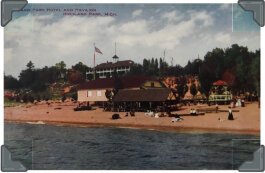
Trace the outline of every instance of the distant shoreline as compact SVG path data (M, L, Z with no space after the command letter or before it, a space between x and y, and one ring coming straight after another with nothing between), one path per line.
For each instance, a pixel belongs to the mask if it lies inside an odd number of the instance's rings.
M147 129L161 131L184 132L207 133L228 133L249 134L260 135L260 111L258 107L258 103L250 103L246 104L246 107L239 107L235 109L239 111L233 113L235 120L231 121L227 120L228 112L208 113L204 115L194 116L183 116L184 121L172 123L172 117L162 117L156 118L145 115L143 112L136 112L134 117L125 117L125 112L119 112L121 119L116 120L112 120L111 117L114 112L105 112L100 108L89 111L74 111L73 108L77 106L72 103L53 103L49 105L45 104L33 105L24 105L12 107L4 107L4 122L26 123L31 124L45 124L66 126L87 127L107 127L128 128ZM191 108L198 108L207 107L207 105L202 105L198 106L185 106L180 110L176 112L179 114L188 114ZM228 105L219 105L220 109L224 110L228 109Z

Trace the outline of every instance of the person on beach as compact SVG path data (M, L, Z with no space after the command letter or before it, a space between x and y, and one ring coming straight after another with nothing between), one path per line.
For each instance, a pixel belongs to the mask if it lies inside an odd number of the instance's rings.
M134 111L130 111L131 118L132 117L136 116L135 115L135 112Z
M241 107L245 107L245 102L243 98L241 101Z
M218 111L218 104L216 102L215 108L217 114Z
M181 118L177 113L174 118L172 118L171 122L172 122L175 123L173 122L183 121L185 119Z
M196 109L193 109L192 114L193 115L197 115L197 113Z
M168 108L166 115L167 113L167 116L171 116L171 112Z
M228 116L228 120L234 120L234 119L231 107L229 107Z
M237 98L236 107L241 107L241 99L239 98L238 100Z
M190 111L190 115L196 115L196 111L193 107Z
M179 118L181 117L177 114L175 114L175 118Z

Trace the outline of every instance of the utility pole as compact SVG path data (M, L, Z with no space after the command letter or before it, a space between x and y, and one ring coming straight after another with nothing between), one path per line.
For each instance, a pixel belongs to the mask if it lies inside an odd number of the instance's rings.
M115 43L115 56L116 54L116 41Z
M95 42L94 44L94 81L96 79L96 75L95 64Z
M165 62L166 50L166 48L164 51L163 62Z

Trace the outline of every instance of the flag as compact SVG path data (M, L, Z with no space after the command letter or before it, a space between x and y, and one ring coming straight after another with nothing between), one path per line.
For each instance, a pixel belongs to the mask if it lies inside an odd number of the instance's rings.
M102 54L104 54L100 51L101 50L96 47L95 48L95 52Z

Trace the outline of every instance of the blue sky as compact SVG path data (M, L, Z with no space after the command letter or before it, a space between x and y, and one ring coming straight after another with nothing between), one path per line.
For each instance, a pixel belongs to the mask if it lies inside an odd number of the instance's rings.
M103 55L97 55L96 64L109 61L114 54L114 43L117 42L117 54L121 60L125 60L130 59L141 64L143 58L162 57L166 48L166 60L170 63L172 57L174 64L186 65L188 60L192 60L198 57L203 58L206 53L216 47L226 48L235 43L246 46L253 51L260 48L260 30L256 23L252 20L251 14L244 11L234 3L233 12L233 33L232 30L232 4L89 4L76 5L72 4L29 4L24 8L32 10L29 12L18 12L14 13L14 18L5 28L4 33L5 44L4 51L5 60L4 62L6 75L10 74L17 77L22 69L24 69L29 60L33 61L36 67L50 66L64 59L68 67L81 61L89 66L93 66L93 42L103 53ZM71 9L94 9L103 14L106 12L112 12L117 14L117 16L65 16L62 11L66 8ZM32 9L45 9L50 8L61 9L61 12L33 12Z

